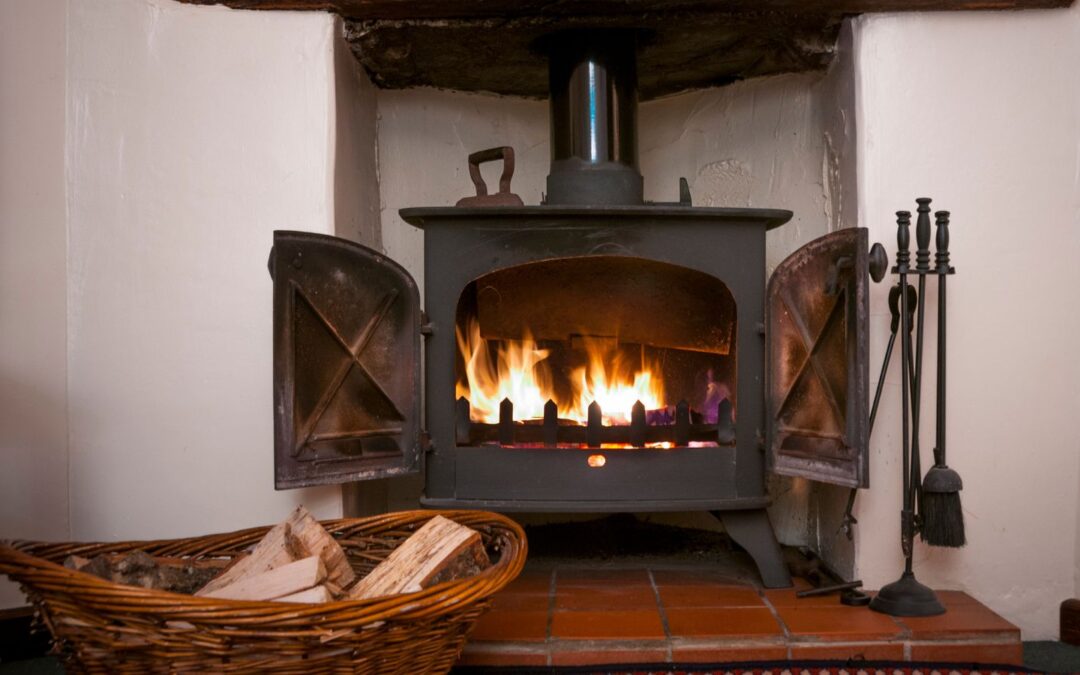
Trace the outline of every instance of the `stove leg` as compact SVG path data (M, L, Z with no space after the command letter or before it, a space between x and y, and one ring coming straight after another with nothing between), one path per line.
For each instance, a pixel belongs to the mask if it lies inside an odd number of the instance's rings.
M765 588L785 588L793 585L765 509L751 509L753 510L717 511L710 512L721 521L726 531L733 541L738 544L750 554L758 568Z

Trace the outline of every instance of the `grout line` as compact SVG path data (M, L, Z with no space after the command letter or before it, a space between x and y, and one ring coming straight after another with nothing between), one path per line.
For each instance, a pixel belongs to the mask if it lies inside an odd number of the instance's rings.
M900 620L900 617L885 614L900 628L901 632L899 637L906 639L912 637L912 633L910 628Z
M786 624L781 617L778 610L772 603L767 596L764 588L755 584L755 588L764 604L770 611L780 627L782 632L786 649L786 658L791 661L793 657L792 639L790 631Z
M671 633L666 613L660 599L659 589L657 585L651 568L646 568L646 572L649 578L656 602L657 608L665 634L665 641L666 659L668 663L673 662L672 633Z
M759 595L765 605L770 611L780 627L782 631L785 641L788 645L789 649L789 659L790 657L790 651L791 633L785 622L782 619L778 610L771 602L765 594L763 589L757 588Z

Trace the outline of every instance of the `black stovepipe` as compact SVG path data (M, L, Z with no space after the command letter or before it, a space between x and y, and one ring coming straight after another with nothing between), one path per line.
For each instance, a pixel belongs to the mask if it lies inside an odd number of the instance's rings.
M551 167L547 182L546 205L643 205L643 180L638 168L637 123L637 82L636 59L638 35L635 30L568 30L547 36L536 46L548 55L549 64L551 142Z

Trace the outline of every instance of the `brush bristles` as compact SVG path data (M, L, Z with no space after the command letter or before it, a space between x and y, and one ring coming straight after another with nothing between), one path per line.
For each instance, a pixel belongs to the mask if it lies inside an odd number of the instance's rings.
M921 504L922 508L922 517L921 538L928 545L943 547L963 547L966 543L964 523L959 492L923 492Z

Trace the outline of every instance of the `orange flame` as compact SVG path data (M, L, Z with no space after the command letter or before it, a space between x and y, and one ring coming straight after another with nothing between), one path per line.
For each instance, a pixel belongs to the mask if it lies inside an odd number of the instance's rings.
M505 398L513 402L515 420L542 419L545 403L550 399L556 402L560 418L586 424L589 406L594 400L600 404L605 424L629 424L632 406L639 400L648 411L664 407L664 391L656 364L629 364L607 340L583 339L588 364L572 371L568 379L572 395L566 400L560 400L553 385L554 378L547 362L550 350L540 348L528 333L522 340L497 340L494 356L480 333L479 323L472 319L464 333L460 327L456 330L458 346L465 362L465 379L457 381L456 396L469 401L473 422L498 423L500 402Z

